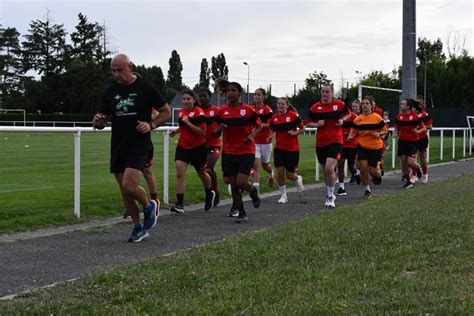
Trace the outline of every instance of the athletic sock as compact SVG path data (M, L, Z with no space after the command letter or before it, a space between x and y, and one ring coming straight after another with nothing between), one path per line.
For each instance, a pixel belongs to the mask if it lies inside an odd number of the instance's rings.
M259 191L259 183L254 183L252 184L254 188L255 187L257 190L258 193Z
M153 200L157 200L158 199L157 194L158 193L152 193L150 194L151 196L152 201Z
M427 166L422 166L422 170L423 174L427 174Z
M371 185L367 185L366 187L365 185L365 190L366 190L370 192L371 191L370 186Z
M176 195L177 203L178 205L183 206L184 204L184 193L177 193Z
M327 196L330 197L334 195L334 193L335 187L333 186L329 186L325 187L327 188Z
M279 186L279 190L281 195L286 197L287 195L286 185L282 185L284 186Z
M339 188L343 189L344 190L345 190L345 186L344 182L338 182Z

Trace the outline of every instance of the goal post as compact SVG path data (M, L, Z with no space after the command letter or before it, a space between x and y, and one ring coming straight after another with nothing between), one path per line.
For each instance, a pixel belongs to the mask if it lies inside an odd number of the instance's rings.
M474 122L474 116L466 116L466 118L469 130L469 153L471 156L472 152L472 148L474 144L473 134Z
M380 87L373 86L361 85L359 83L358 88L358 97L359 101L361 101L363 96L363 89L367 89L378 90L395 92L402 93L402 90L400 89L396 89Z
M23 122L24 124L22 125L26 126L26 111L23 109L6 109L0 108L0 112L6 113L9 112L22 112L23 114Z

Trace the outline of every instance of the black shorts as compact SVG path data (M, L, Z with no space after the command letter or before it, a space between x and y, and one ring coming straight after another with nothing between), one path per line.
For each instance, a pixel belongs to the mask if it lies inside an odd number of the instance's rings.
M283 167L289 172L295 172L299 162L299 151L284 151L280 149L276 148L274 150L274 166L278 168L279 167Z
M136 169L142 171L145 169L150 153L151 148L138 146L132 147L127 146L119 146L111 149L110 168L110 172L116 174L122 174L126 168L131 168Z
M416 157L416 155L418 148L418 141L412 141L398 140L398 146L397 155L399 156L403 156L403 155L412 157Z
M342 144L336 143L332 143L327 146L321 147L316 147L316 153L318 161L320 164L325 165L326 163L326 159L328 158L332 158L338 160L340 159L343 149L343 148Z
M187 149L179 146L176 147L175 157L175 161L182 161L193 166L196 170L200 170L206 167L207 159L207 149L204 143L203 145L191 149Z
M254 164L255 158L255 154L229 154L223 153L221 163L223 174L224 177L228 177L235 176L240 173L241 174L250 175L250 172Z
M341 159L346 159L348 162L348 164L353 164L355 161L357 154L357 150L358 149L354 148L343 147L342 156L341 154Z
M153 146L152 147L149 151L146 164L145 163L145 168L148 168L152 166L153 164L154 149Z
M358 161L366 160L368 161L368 165L371 167L377 168L381 162L382 158L382 149L369 149L362 147L358 144L357 151Z
M219 146L209 146L211 147L207 147L207 153L208 157L209 155L219 157L219 156L221 152L221 147Z
M423 152L428 148L429 143L429 139L430 138L427 137L419 139L418 144L418 151Z

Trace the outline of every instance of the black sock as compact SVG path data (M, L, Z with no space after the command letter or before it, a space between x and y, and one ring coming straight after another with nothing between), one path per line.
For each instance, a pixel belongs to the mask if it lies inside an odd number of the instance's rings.
M177 200L177 204L181 206L185 205L184 204L184 193L177 193L176 196Z
M205 189L206 196L210 196L212 194L212 190L210 187L209 189Z

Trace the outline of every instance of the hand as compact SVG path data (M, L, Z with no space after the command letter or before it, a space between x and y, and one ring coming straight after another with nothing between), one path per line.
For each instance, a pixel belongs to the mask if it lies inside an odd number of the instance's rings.
M182 119L183 123L188 124L190 123L188 116L186 116L182 117Z
M341 119L339 119L336 124L336 125L341 126L343 125L343 120Z
M244 143L249 144L253 142L254 136L251 134L247 136L244 138Z
M173 137L177 134L177 130L170 130L169 132L169 136L172 137Z
M323 127L325 123L325 120L320 120L316 122L316 127Z
M417 129L415 128L411 130L413 131L413 132L417 134L418 134L421 132Z
M381 134L379 132L376 132L372 133L373 136L379 138L377 137L381 137Z
M92 123L94 129L98 129L101 130L107 126L107 116L101 113L97 113L94 117Z
M146 122L137 120L137 122L138 124L136 128L137 132L141 133L142 134L150 133L152 130L151 123Z
M298 135L298 131L293 130L289 130L291 131L288 131L288 133L290 136L294 136Z

